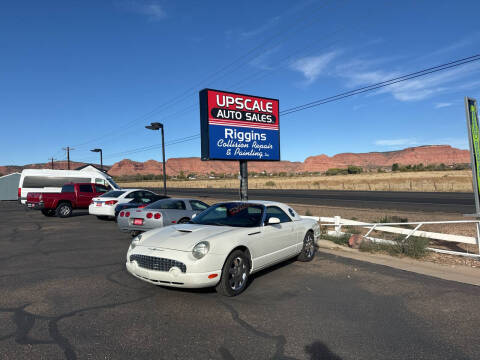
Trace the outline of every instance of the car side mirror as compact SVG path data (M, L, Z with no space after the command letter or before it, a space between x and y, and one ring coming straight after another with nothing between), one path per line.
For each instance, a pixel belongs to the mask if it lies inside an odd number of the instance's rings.
M268 220L268 225L272 225L281 223L280 222L280 219L276 217L270 217Z
M194 213L191 218L192 218L192 219L196 217L196 215L198 214Z

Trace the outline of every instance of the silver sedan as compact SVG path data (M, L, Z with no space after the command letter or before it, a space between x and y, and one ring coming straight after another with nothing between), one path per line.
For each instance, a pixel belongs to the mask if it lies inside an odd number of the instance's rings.
M201 212L210 206L205 203L196 199L174 198L165 199L159 200L143 208L137 208L122 210L117 217L117 224L120 230L124 232L129 232L134 236L145 231L174 224L185 223L191 220L193 215Z

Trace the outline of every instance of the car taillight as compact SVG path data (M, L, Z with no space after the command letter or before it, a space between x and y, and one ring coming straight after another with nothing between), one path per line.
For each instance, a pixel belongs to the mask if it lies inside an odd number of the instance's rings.
M143 205L138 206L138 208L143 208L147 206L147 204L143 204Z
M151 217L152 219L153 214L149 212L149 213L146 214L146 217L150 219Z
M130 212L125 212L125 217L129 217L130 216Z
M119 216L120 214L120 217L122 217L124 216L124 212L122 212L124 211L120 212Z
M18 188L18 198L21 198L21 188Z
M117 203L119 201L113 200L108 200L110 201L106 201L105 204L106 205L113 205Z
M161 214L159 213L155 213L154 218L156 219L160 219L161 218Z

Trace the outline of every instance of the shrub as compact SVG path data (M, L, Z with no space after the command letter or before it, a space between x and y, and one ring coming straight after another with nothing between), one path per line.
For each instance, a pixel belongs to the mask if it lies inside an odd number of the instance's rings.
M329 240L337 244L342 245L348 245L349 240L351 236L351 234L345 233L345 234L337 236L333 235L329 235L325 234L320 237L325 240Z
M376 221L378 223L395 223L408 222L408 218L404 218L397 216L394 215L392 216L385 215Z
M397 256L400 255L406 256L414 258L421 258L426 254L429 241L427 238L421 237L416 237L412 236L407 239L400 237L394 240L395 244L381 243L376 243L369 241L365 241L360 244L360 251L374 252L383 251L387 252L388 254Z
M276 185L274 181L268 181L264 184L267 186L272 186L272 187Z
M394 163L392 166L392 171L399 171L400 167L398 163Z
M311 213L310 209L307 209L305 213L306 216L313 216L312 211Z
M361 167L350 165L347 169L348 174L359 174L363 172L363 168Z
M325 173L325 175L329 176L340 175L344 175L348 174L348 170L346 169L334 168L330 168L332 169L328 169Z

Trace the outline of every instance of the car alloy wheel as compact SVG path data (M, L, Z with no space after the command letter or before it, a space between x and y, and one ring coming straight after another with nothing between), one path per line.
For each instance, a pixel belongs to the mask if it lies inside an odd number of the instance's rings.
M227 258L222 269L222 274L220 279L216 286L217 292L225 296L230 296L228 297L239 295L247 287L250 269L250 259L248 250L244 251L237 249L231 252Z
M315 252L315 247L313 234L309 233L306 236L304 245L305 247L305 254L307 258L312 258Z
M308 231L304 238L302 250L300 254L298 255L297 260L304 262L307 262L313 260L316 250L315 245L314 236L312 231Z
M67 206L62 206L60 210L61 215L64 216L68 216L70 213L70 208Z
M243 288L247 280L248 266L244 260L240 257L236 257L231 263L229 271L229 283L232 290L238 291Z

